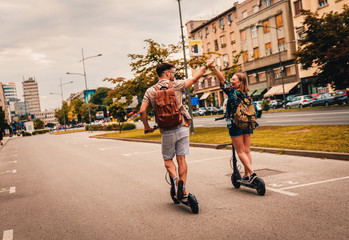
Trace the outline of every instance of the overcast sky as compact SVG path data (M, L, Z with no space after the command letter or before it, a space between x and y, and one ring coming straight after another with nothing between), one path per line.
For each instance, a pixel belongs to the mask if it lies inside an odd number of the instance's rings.
M75 75L67 75L66 72L83 73L82 63L78 63L82 58L81 50L84 49L85 57L93 56L101 53L103 56L85 60L88 88L95 88L104 86L113 87L109 84L102 81L105 77L122 77L131 78L128 54L133 53L144 54L144 40L150 38L159 43L174 44L180 41L180 30L178 4L176 0L50 0L0 0L0 82L7 85L10 81L16 83L18 97L23 99L22 80L33 76L38 81L41 104L41 110L57 108L61 103L60 95L50 95L51 92L60 93L59 82L61 77L63 83L71 81L75 82L62 86L65 100L71 93L82 91L86 88L83 76ZM207 19L233 6L235 0L181 0L183 24L190 20Z

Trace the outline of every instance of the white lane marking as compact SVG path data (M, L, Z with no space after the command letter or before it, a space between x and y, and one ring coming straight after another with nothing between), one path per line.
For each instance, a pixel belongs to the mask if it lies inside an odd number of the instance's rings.
M283 194L290 196L296 196L299 194L295 193L294 193L282 190L283 189L278 189L270 187L265 188L269 191L269 190L272 191Z
M16 192L16 187L9 187L11 188L7 190L6 188L2 188L2 190L0 192L1 193L5 192L14 193Z
M15 170L8 170L4 172L0 172L0 174L14 173L18 172Z
M227 159L230 157L224 156L220 157L210 158L204 159L189 161L187 161L188 165L190 163L196 163L200 162L213 160L225 158Z
M5 230L3 233L3 240L13 240L13 229L9 230Z
M10 193L15 193L16 191L16 187L10 187L9 193L12 194Z
M338 178L326 180L315 182L309 183L293 186L282 188L282 190L295 188L307 186L319 184L324 183L335 181L346 179L349 179L349 176L344 177Z
M128 156L136 155L145 154L149 153L160 152L160 150L156 150L156 151L141 152L137 152L126 154L120 154L123 156L130 157Z

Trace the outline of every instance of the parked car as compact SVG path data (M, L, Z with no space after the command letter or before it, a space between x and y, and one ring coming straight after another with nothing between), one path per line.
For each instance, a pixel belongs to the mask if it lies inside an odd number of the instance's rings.
M347 97L348 95L346 90L337 90L337 92L336 90L332 96L334 97L334 100L336 104L341 104L343 105L348 103L348 99Z
M207 111L207 109L203 107L200 107L200 108L194 111L193 110L193 115L196 116L201 116L205 115L205 114Z
M311 106L327 106L335 104L335 97L333 96L328 93L323 93L325 94L319 94L316 99L312 101Z
M317 99L318 95L322 94L320 93L314 93L310 95L313 97L313 100Z
M271 100L270 103L270 107L275 109L281 107L282 107L283 103L282 105L283 100L279 99L274 99L276 100Z
M219 109L215 107L208 107L207 110L207 114L211 115L215 115L218 114Z
M301 95L303 96L298 96L294 97L291 101L286 104L286 109L295 108L301 108L309 106L311 106L312 102L313 102L313 98L309 95Z

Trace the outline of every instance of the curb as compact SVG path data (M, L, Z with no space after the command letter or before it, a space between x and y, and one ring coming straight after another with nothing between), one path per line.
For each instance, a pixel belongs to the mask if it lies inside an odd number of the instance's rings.
M340 160L349 161L349 153L326 152L322 151L297 150L289 149L272 148L258 147L251 147L251 151L265 152L270 153L284 155L289 155L309 157L315 158L328 159ZM136 139L126 138L105 137L91 136L89 138L116 140L136 142L151 143L161 144L161 141L155 140ZM196 143L190 143L190 147L212 148L213 149L232 149L231 143L225 144L216 144Z

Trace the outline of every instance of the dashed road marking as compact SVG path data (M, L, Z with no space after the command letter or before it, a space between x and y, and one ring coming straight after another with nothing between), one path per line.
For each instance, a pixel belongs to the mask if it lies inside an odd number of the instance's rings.
M13 229L9 230L7 230L3 232L3 240L13 240Z
M332 179L320 181L309 183L293 186L282 188L283 190L288 189L296 188L301 187L313 185L324 183L335 181L347 179L349 179L349 176L345 176L347 177L344 177Z
M18 172L16 171L18 170L8 170L4 172L0 172L0 174L14 173Z
M290 196L296 196L299 194L290 192L284 190L270 187L265 188L269 191L269 190L279 193L284 194Z
M10 189L2 188L0 191L0 193L7 192L9 192L11 195L11 193L15 193L16 191L16 187L10 187Z
M130 157L128 156L136 155L145 154L149 153L160 152L160 150L156 150L156 151L141 152L137 152L125 154L120 154L123 156Z

